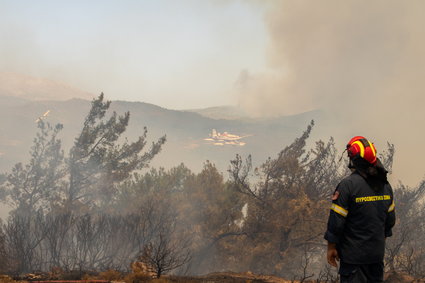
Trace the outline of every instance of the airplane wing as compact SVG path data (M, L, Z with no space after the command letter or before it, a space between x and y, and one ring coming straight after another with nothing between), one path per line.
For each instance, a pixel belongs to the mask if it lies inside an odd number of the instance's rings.
M47 110L42 116L38 117L35 121L35 123L37 123L42 120L44 119L49 115L50 111L51 110Z

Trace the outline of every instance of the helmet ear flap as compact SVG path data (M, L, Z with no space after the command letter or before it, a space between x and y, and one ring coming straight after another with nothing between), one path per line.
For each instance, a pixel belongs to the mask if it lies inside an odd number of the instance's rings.
M353 169L351 168L355 168L354 163L353 165L353 161L351 158L349 159L348 168Z

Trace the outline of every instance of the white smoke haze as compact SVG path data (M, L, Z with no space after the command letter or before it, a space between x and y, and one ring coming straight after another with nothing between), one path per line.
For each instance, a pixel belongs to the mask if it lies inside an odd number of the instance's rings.
M247 4L240 0L232 1L203 1L183 0L133 1L129 0L107 2L99 0L66 2L49 0L43 0L33 3L19 1L0 1L0 71L15 73L58 81L85 91L96 94L103 92L112 99L132 101L143 101L174 109L189 109L231 104L236 104L236 98L232 94L234 81L241 69L248 67L256 69L258 65L264 65L264 49L264 27L261 6ZM257 35L253 41L252 33Z
M0 95L5 94L30 100L66 100L74 98L79 98L89 100L91 100L96 96L89 93L59 82L46 79L27 76L11 72L0 72Z
M242 99L239 100L239 106L246 111L253 117L270 117L284 115L290 115L315 109L317 106L311 101L310 97L300 94L301 95L296 94L290 90L288 82L291 79L282 72L270 71L259 74L250 74L248 70L241 71L241 73L237 83L239 90L242 94Z
M423 35L424 31L418 28L424 21L418 12L425 4L421 2L408 2L416 4L405 7L403 3L392 1L376 1L372 3L368 1L322 1L318 2L304 1L277 1L266 15L266 22L271 38L268 56L269 66L274 72L272 76L257 75L254 80L261 81L273 81L280 90L275 92L275 101L271 102L267 99L257 101L268 104L277 102L294 104L294 111L303 112L306 100L317 107L326 108L339 107L342 102L354 106L364 106L362 99L367 98L370 104L381 102L382 98L397 97L397 93L388 93L394 85L398 86L402 83L412 87L408 78L415 77L423 71L417 61L418 57L423 57L417 44L424 44L418 41ZM273 90L264 90L265 94L273 93ZM274 114L286 114L284 109ZM259 82L253 87L263 84Z
M425 154L420 150L425 136L422 126L425 119L424 109L425 69L425 19L422 14L425 7L425 1L344 1L329 0L325 1L272 1L265 18L270 37L268 56L269 72L251 74L247 71L242 72L240 79L240 105L255 115L260 116L286 115L301 112L315 108L324 110L329 117L330 134L336 137L337 145L342 148L352 135L363 135L376 142L378 149L384 149L387 140L396 145L395 176L413 185L423 177L424 171L421 164ZM319 124L316 131L321 129Z
M179 4L163 1L149 10L156 13L140 15L143 5L134 3L115 6L111 3L99 5L84 5L46 1L34 6L24 2L13 5L0 1L0 73L0 91L9 92L14 85L10 77L16 73L28 75L27 88L40 82L32 77L64 82L62 89L70 94L65 99L79 91L97 94L103 91L108 98L117 99L113 95L129 95L123 100L146 101L165 107L186 109L213 103L220 105L235 101L252 116L265 117L294 114L320 108L329 119L318 121L314 133L322 139L333 135L340 150L352 135L363 135L374 141L379 149L384 149L388 140L396 145L395 177L413 185L425 175L421 163L425 155L420 149L425 136L421 128L424 120L425 56L424 1L414 0L406 2L390 0L364 1L338 1L334 0L312 1L295 1L221 0L216 1L183 1ZM269 40L267 51L263 53L265 37L259 16L262 12ZM190 15L196 15L206 21L196 20L190 21ZM54 87L55 83L46 85L46 90ZM232 83L236 79L236 92L232 88ZM268 64L264 68L264 56ZM181 11L175 15L171 10ZM68 13L61 14L65 7ZM212 15L204 11L215 11Z

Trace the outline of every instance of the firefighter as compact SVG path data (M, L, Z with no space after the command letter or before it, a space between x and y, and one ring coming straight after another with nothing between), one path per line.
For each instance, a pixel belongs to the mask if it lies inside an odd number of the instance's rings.
M362 136L356 136L349 141L346 148L349 158L349 167L352 173L338 184L332 196L332 203L325 238L328 242L327 260L330 265L337 267L336 261L340 261L339 272L342 283L360 283L383 282L383 262L385 247L385 238L392 235L392 228L395 223L395 208L392 189L387 179L387 172L378 158L374 144Z

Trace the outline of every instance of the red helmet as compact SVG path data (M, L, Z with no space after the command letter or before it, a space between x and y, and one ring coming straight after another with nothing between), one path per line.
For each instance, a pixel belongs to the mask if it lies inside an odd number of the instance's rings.
M355 157L360 157L367 161L368 162L373 165L375 165L377 161L376 150L374 144L365 138L361 136L355 136L348 142L347 147L348 156L352 159L357 158Z

